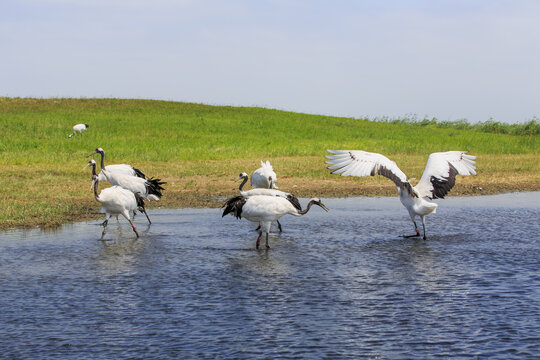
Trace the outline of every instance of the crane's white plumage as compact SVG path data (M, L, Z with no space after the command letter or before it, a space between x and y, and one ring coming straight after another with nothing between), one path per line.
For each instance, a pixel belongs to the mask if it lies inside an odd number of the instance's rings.
M455 175L457 174L465 176L470 175L476 175L475 160L477 156L468 155L460 151L451 151L447 152L432 153L429 157L423 174L419 182L415 187L418 192L420 197L427 197L431 199L442 198L448 193L455 183ZM446 181L450 183L447 185L442 184Z
M146 179L117 172L109 172L107 168L105 168L100 173L113 185L119 186L136 194L138 194L145 199L158 201L162 195L161 190L164 190L161 186L165 182L160 182L159 179ZM95 167L95 160L90 160L87 166L91 166ZM98 175L97 180L100 181Z
M314 204L319 206L328 212L328 208L321 202L319 198L312 198L309 202L305 210L300 210L293 205L290 201L285 198L278 196L255 195L248 197L238 196L230 199L222 206L225 207L222 217L230 213L238 218L243 217L252 222L260 223L261 226L255 247L259 248L260 240L263 233L266 235L266 247L269 248L268 241L268 236L272 221L276 221L280 218L285 215L301 216L307 213Z
M98 200L102 206L100 212L107 214L107 216L120 214L127 218L130 218L129 212L137 210L137 202L134 193L119 186L116 185L105 189L100 192Z
M244 191L243 188L248 179L248 174L244 172L239 174L239 176L236 181L243 179L243 180L239 187L239 192L242 196L246 197L257 196L264 196L281 197L286 199L293 204L293 206L299 210L301 210L300 204L296 196L290 193L287 193L279 190L266 188L257 188L249 190ZM281 225L280 228L281 231Z
M416 236L420 235L415 220L416 215L421 217L424 230L424 239L426 238L425 229L425 216L436 212L437 204L429 201L438 198L443 198L452 188L455 184L455 175L475 175L475 156L469 155L461 151L454 151L434 153L430 155L422 177L417 185L413 187L406 176L399 168L395 162L380 154L356 150L328 150L332 155L325 156L330 160L326 161L329 169L334 170L331 174L340 174L344 176L373 176L377 174L387 177L395 183L402 203L407 209L415 226Z
M264 188L269 189L271 186L278 190L278 186L275 184L277 180L277 176L272 167L269 161L265 162L261 161L261 167L254 171L251 177L251 186L258 188Z
M76 134L77 133L79 133L82 137L82 131L88 129L89 127L89 125L85 124L77 124L72 127L73 133L69 135L68 134L68 138L70 138Z
M139 177L145 179L146 177L144 173L138 169L135 168L130 165L126 164L117 164L104 166L104 161L105 153L102 148L99 147L95 149L96 150L87 157L89 157L97 153L101 155L101 162L100 160L101 170L98 176L98 181L104 181L108 180L104 173L103 174L103 169L106 169L110 174L115 173L133 176Z

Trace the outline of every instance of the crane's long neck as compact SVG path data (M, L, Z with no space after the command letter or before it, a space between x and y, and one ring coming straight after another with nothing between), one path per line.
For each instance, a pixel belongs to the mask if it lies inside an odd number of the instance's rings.
M94 177L94 194L95 198L98 202L102 202L98 194L98 189L99 179L98 181L97 177ZM94 172L95 174L95 171Z
M269 183L269 187L267 188L272 189L273 187L273 181L271 176L268 177Z
M243 179L242 183L239 186L239 191L241 192L243 191L243 187L246 183L248 180L248 176L244 176Z
M92 177L94 184L94 195L97 201L101 202L101 201L98 194L98 187L99 181L96 172L96 164L94 163L92 163Z
M100 151L99 153L101 156L101 163L100 161L101 170L103 170L105 166L104 165L104 151Z
M313 204L316 204L316 202L315 200L311 200L307 205L307 207L303 210L298 210L298 214L301 215L303 215L307 213L310 209Z

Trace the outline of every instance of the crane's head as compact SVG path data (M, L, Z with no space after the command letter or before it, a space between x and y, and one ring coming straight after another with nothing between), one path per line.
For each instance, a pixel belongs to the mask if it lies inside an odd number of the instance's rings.
M238 181L242 179L246 179L248 178L248 174L244 172L240 173L238 177L235 181Z
M89 161L87 165L83 168L83 170L87 168L88 167L93 167L95 171L96 163L93 159Z
M313 197L315 198L310 199L310 202L313 202L314 204L319 206L324 210L328 212L329 210L321 201L318 197Z
M99 154L104 155L104 150L101 148L99 147L95 149L96 150L87 156L88 157L89 157L97 153L101 153Z

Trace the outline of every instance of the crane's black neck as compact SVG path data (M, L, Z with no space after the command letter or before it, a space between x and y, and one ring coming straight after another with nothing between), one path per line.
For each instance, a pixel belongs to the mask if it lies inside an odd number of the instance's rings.
M317 204L318 206L318 204L315 200L311 200L307 205L307 207L303 210L298 210L298 213L301 215L303 215L307 213L310 209L313 204Z
M248 180L248 176L247 175L242 177L243 179L243 180L239 187L239 191L242 191L243 187Z
M90 166L92 167L92 173L93 177L95 175L97 175L96 170L96 166L95 162L91 162Z
M96 200L100 201L100 199L98 193L98 188L99 180L97 179L97 175L95 175L95 170L93 175L94 185L94 195L96 199Z
M101 156L101 163L100 161L101 170L103 170L105 166L104 165L104 151L98 151L98 152Z
M272 189L273 187L273 181L271 176L268 177L269 183L269 189Z
M96 199L96 200L100 201L99 196L97 190L99 181L96 172L96 164L97 163L93 162L89 165L92 167L92 178L94 182L94 195Z

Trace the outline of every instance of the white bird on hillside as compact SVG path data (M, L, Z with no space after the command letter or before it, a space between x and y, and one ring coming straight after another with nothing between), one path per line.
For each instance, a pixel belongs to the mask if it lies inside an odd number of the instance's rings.
M301 216L307 213L314 204L319 206L328 212L328 208L316 197L310 200L305 210L298 210L288 199L278 196L274 196L256 195L248 197L238 196L229 199L222 207L225 207L222 217L230 213L240 219L243 217L250 221L258 223L261 225L256 243L256 248L259 248L261 237L264 232L266 236L266 248L270 248L268 241L269 232L272 221L276 221L280 218L285 215Z
M423 239L426 239L425 216L436 212L437 204L429 201L433 199L442 198L450 191L455 184L456 175L476 175L475 169L475 162L476 156L469 155L461 151L453 151L433 153L429 156L423 175L417 185L413 187L406 176L398 167L395 162L380 154L356 150L351 151L345 150L326 150L335 155L327 155L326 157L332 160L326 161L329 169L334 170L331 174L340 174L344 176L373 176L377 174L387 177L395 183L402 203L407 209L415 227L416 234L403 237L417 237L421 235L415 220L416 215L421 217L423 228Z
M113 185L119 186L136 194L145 199L150 200L159 201L162 196L161 190L165 189L161 186L166 183L159 180L154 178L146 179L129 175L121 174L123 173L110 172L105 168L100 173ZM95 160L90 160L87 165L87 167L92 166L95 170L96 164ZM144 212L150 224L151 222L145 210ZM97 178L99 182L99 176Z
M137 237L140 237L135 226L130 218L130 212L139 209L144 209L144 200L139 195L134 193L119 186L114 186L104 189L98 196L98 187L99 181L95 169L95 161L94 164L92 174L94 189L94 195L97 201L101 203L102 207L100 212L106 214L106 218L102 225L104 228L100 240L103 240L110 215L116 215L120 214L126 218L130 224Z
M117 173L134 176L144 179L147 177L142 171L127 164L117 164L104 166L104 161L105 153L102 148L98 147L95 151L88 155L87 158L97 153L101 154L101 160L100 164L101 170L98 175L99 181L103 181L108 180L103 173L103 169L107 169L111 173Z
M68 134L68 138L70 138L76 134L78 132L82 137L82 131L88 129L89 127L89 125L85 124L77 124L75 125L74 125L72 129L73 129L73 133L69 135Z
M254 171L251 177L251 186L258 188L263 188L268 189L272 187L278 190L278 186L275 185L277 178L276 174L273 169L269 161L265 162L261 161L261 167Z

